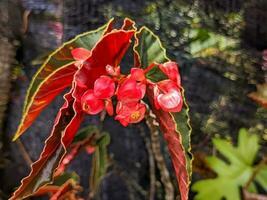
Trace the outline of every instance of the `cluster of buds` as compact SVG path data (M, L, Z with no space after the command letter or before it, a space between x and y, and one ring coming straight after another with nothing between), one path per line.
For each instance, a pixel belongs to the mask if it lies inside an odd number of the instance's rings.
M116 101L116 114L115 119L119 121L123 126L127 126L130 123L138 123L144 118L146 111L146 106L142 100L145 96L147 87L153 87L154 105L156 109L161 109L167 112L179 112L182 108L183 102L180 90L181 86L181 82L177 64L174 62L167 62L162 64L153 63L145 69L137 68L131 68L131 71L129 75L124 75L120 73L120 67L107 65L106 68L106 75L101 76L95 80L93 88L87 90L81 97L81 102L83 111L91 115L97 114L104 110L110 115L114 115L113 101ZM168 79L155 83L146 78L146 74L154 67L159 67L162 72L168 77ZM74 58L77 60L81 60L76 64L81 65L88 55L89 53L79 49L78 52L87 54L87 56L80 56L80 59Z

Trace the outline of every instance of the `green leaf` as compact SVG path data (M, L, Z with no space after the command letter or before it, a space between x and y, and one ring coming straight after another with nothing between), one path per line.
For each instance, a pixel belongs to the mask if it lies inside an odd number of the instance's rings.
M158 122L166 140L176 174L177 179L182 200L187 200L188 198L190 179L192 171L192 160L190 150L190 140L191 128L189 122L189 109L186 103L183 88L182 93L184 100L184 106L181 112L177 113L168 113L158 110L154 109L153 97L153 93L151 88L147 88L147 92L153 112L156 116ZM159 39L152 31L145 27L142 27L139 32L137 32L135 36L136 40L134 47L135 67L139 67L144 68L148 67L151 63L164 63L170 60L166 55L166 50L162 45ZM146 74L147 78L154 82L158 82L167 78L159 68L153 68L150 72Z
M253 165L257 153L259 149L259 139L257 135L252 135L248 133L246 129L242 129L239 131L238 144L236 147L234 146L228 141L221 139L214 139L213 143L215 147L225 158L227 162L215 156L207 157L207 163L211 169L217 173L217 177L213 179L201 180L197 182L192 186L192 190L198 192L194 199L199 200L204 200L209 199L220 200L224 198L227 200L240 200L241 198L239 193L239 189L245 185L251 177L253 173L255 167ZM263 170L262 174L258 174L256 181L261 183L265 188L267 185L265 179L261 177L267 176L267 171ZM251 191L256 191L256 187L252 183L249 189Z
M136 34L135 36L136 40L134 47L135 67L140 67L145 68L147 67L154 62L159 63L163 63L169 61L169 58L167 58L165 49L162 45L158 37L150 30L146 27L142 27ZM165 79L166 79L166 75L158 68L154 68L147 74L146 75L149 79L155 82Z
M79 180L79 176L74 172L64 172L63 174L57 177L54 178L56 179L54 179L52 184L51 185L61 186L62 185L70 179L71 179L76 182L80 181Z
M267 165L265 165L259 172L256 177L255 180L267 193Z
M192 28L189 33L189 37L191 38L190 49L190 53L195 57L207 57L212 56L219 52L230 50L236 47L237 43L237 41L223 35L212 32L206 29L200 28Z
M99 130L97 126L95 125L89 125L84 128L78 131L78 132L75 136L72 143L74 144L82 141L90 136L95 133L99 133Z
M252 165L256 157L258 151L260 147L259 144L259 137L256 135L250 135L249 137L247 130L245 129L240 129L239 133L238 144L238 148L237 150L242 158L242 160L248 164L248 165ZM249 148L249 152L248 150Z
M98 188L102 178L105 174L107 169L108 164L108 160L107 155L108 155L107 150L107 146L110 142L110 137L108 133L104 133L96 142L95 153L94 151L92 162L92 169L90 177L90 185L91 195L93 195L94 196L97 191Z

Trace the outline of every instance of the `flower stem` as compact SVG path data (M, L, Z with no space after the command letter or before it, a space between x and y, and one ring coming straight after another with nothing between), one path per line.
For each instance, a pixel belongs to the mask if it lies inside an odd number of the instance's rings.
M158 124L155 119L155 116L151 110L149 110L149 114L146 117L146 122L150 130L151 136L151 142L153 154L154 154L157 166L160 172L161 180L164 187L165 193L165 200L171 200L175 199L174 196L174 188L172 184L169 172L165 162L164 156L162 155L160 143L160 138L158 128Z
M155 161L153 153L152 148L151 142L149 138L146 134L143 126L141 125L139 125L140 135L143 137L148 154L149 158L148 160L149 162L150 183L149 198L149 200L154 200L155 198L156 186L155 165Z
M252 183L259 172L265 165L267 162L267 156L264 156L262 160L260 162L255 168L250 178L246 184L244 188L246 190L248 190L248 188L250 185Z
M154 62L152 63L145 69L144 68L144 73L147 73L148 72L153 68L159 65L158 63Z

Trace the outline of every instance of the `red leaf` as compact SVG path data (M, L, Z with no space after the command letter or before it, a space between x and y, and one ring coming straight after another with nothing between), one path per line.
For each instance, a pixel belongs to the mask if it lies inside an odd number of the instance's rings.
M82 119L82 115L75 112L73 108L73 104L74 100L70 92L64 96L66 101L60 110L55 120L54 126L52 132L50 136L47 140L44 149L39 158L36 162L32 164L31 169L31 173L27 177L22 180L21 185L14 193L10 200L21 199L25 198L29 196L38 191L41 186L50 182L53 175L54 170L58 167L58 164L66 152L66 148L71 141L79 126Z
M91 53L90 50L88 50L84 48L79 47L81 48L76 48L71 51L71 53L74 59L78 61L83 61L87 60Z
M56 71L50 76L48 77L46 81L41 84L40 87L35 95L30 107L28 107L28 108L22 119L18 129L13 139L14 140L15 140L28 128L39 115L42 110L48 105L49 105L52 100L61 92L67 87L71 85L73 78L74 73L78 70L77 69L72 63L71 65L63 67Z
M119 30L114 30L103 37L96 45L92 50L91 55L87 61L87 65L85 65L81 68L79 70L75 76L75 81L78 88L74 93L74 97L79 100L84 92L88 89L92 89L95 81L98 78L102 75L106 75L107 74L106 70L106 66L109 65L114 67L119 65L121 60L128 48L130 44L130 40L134 33L133 29L129 31Z
M128 18L126 18L125 17L124 22L122 26L122 29L125 30L130 30L128 29L137 30L136 26L135 28L135 22Z
M70 145L70 149L66 155L65 155L56 171L55 170L54 177L60 176L63 172L64 172L66 168L70 163L84 147L86 151L88 146L89 149L91 143L95 136L95 134L92 134L90 137L86 138L83 140L79 142L72 145Z
M37 193L34 194L34 196L40 196L48 194L48 195L52 195L50 198L50 200L54 200L65 199L69 198L72 199L83 200L82 198L78 198L76 195L76 194L80 188L73 180L69 179L62 185L61 186L51 185L44 186L39 189Z
M73 195L73 191L74 193L76 192L72 190L74 190L74 183L70 180L69 180L61 186L58 190L50 199L51 200L57 200L61 198L62 196L65 200L66 198L65 194L69 192L71 192Z
M54 177L56 177L60 175L64 172L66 168L70 163L76 156L79 152L82 146L83 145L78 144L76 145L75 146L71 148L70 152L67 153L62 160L54 175Z
M160 128L164 135L164 137L167 143L170 154L174 169L175 169L176 176L179 187L181 198L181 200L188 200L189 188L189 177L187 171L187 164L185 155L185 151L182 144L181 134L177 131L176 126L176 122L175 122L171 113L163 111L162 109L156 109L153 104L154 102L153 89L152 87L148 87L147 91L148 97L151 103L153 113L157 116L156 120L157 120L160 126Z
M40 196L48 194L53 194L57 192L59 190L60 186L52 185L48 185L43 187L42 187L38 190L39 191L35 193L34 196Z

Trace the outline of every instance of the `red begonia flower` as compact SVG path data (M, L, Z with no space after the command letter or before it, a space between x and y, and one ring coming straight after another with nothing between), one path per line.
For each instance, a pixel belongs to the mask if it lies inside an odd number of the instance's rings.
M127 79L123 81L121 85L119 87L117 92L117 96L118 100L125 103L132 102L137 102L143 98L145 94L146 89L146 85L142 83L137 83L136 80L135 80L131 78L127 78Z
M125 104L121 102L118 102L117 105L116 110L117 116L114 118L119 121L120 121L121 124L126 127L129 123L137 123L141 121L144 117L146 110L146 108L144 104L143 103L129 104Z
M74 59L78 61L86 61L89 57L91 55L91 51L84 48L76 48L72 50L71 53Z
M106 99L110 98L114 95L115 87L115 82L110 77L103 75L95 81L94 86L94 94L97 98L102 99Z
M182 108L183 102L181 93L179 88L175 82L171 80L165 80L158 83L158 84L154 86L154 98L155 106L158 110L160 108L163 110L167 112L180 112Z
M162 71L163 73L167 75L170 80L172 80L177 83L177 84L179 88L181 84L181 80L177 64L174 62L168 61L170 62L163 63L165 64L160 64L159 67Z
M81 102L83 111L87 113L88 114L94 115L99 113L100 112L104 109L104 100L97 98L94 94L93 90L92 89L88 89L83 95L81 99Z
M131 78L132 78L137 81L144 81L146 78L144 72L144 70L140 68L132 68L131 71Z

